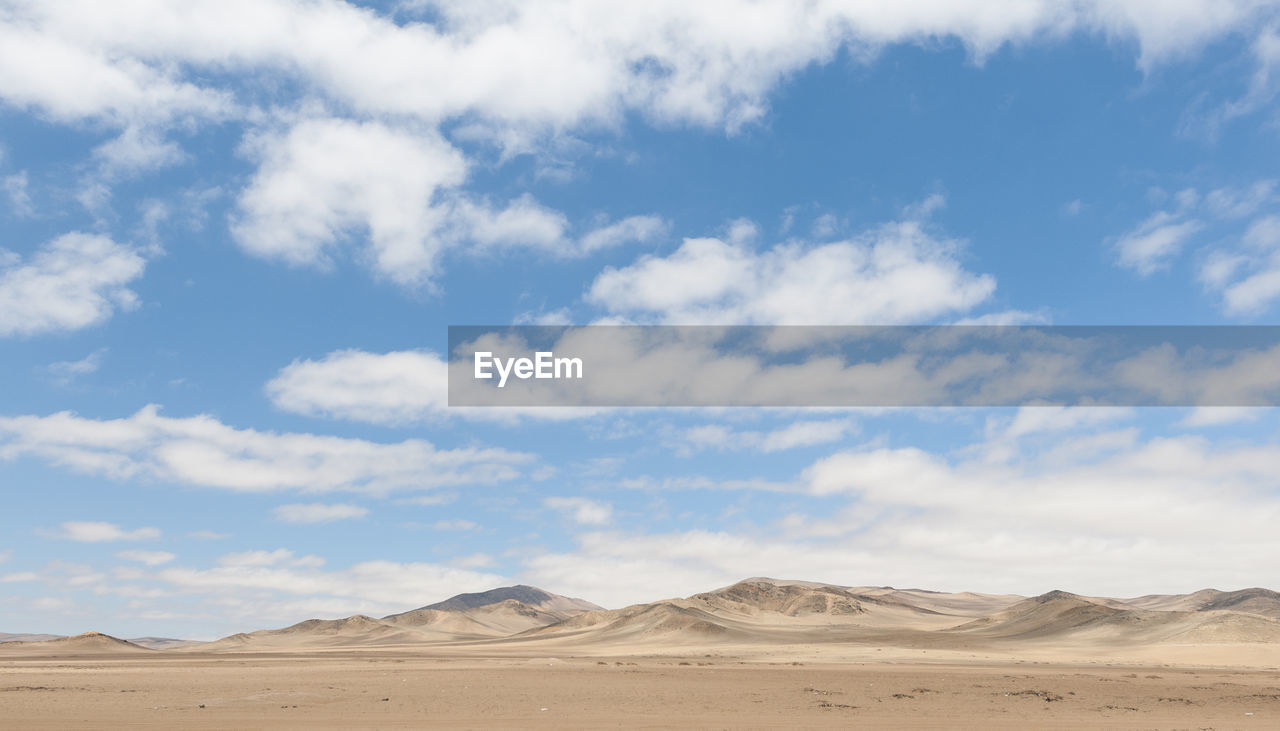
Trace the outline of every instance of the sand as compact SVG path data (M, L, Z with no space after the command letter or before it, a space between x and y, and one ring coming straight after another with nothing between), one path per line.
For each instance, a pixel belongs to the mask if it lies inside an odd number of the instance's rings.
M997 663L770 663L767 659L712 655L669 656L484 658L465 653L424 657L422 651L386 650L306 654L202 655L195 653L158 654L141 658L6 659L0 663L0 702L7 728L577 728L632 727L773 728L869 726L879 728L1275 728L1280 726L1280 678L1275 671Z
M609 611L521 586L458 598L394 616L307 620L284 628L239 634L214 642L159 650L95 633L49 641L0 643L0 726L8 728L520 728L679 727L772 728L868 726L882 728L1280 728L1280 600L1265 589L1110 599L1054 591L1036 597L934 592L752 579L713 591Z

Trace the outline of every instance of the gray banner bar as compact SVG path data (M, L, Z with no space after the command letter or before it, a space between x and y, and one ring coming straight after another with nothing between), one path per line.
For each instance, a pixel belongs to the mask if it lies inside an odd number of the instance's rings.
M1280 404L1280 326L911 326L907 327L701 326L453 326L449 328L449 406L653 407L730 406L833 407L1087 405L1136 406L1274 406Z

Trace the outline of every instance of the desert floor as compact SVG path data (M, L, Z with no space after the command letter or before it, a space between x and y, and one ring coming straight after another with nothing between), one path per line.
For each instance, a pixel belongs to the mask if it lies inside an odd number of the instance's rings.
M1091 663L1015 662L989 658L924 660L905 656L865 662L816 662L787 659L714 653L621 656L485 657L478 653L388 649L246 654L157 653L143 657L0 657L0 727L17 729L66 728L567 728L650 727L745 728L846 727L903 728L1063 728L1280 729L1280 674L1271 668L1234 669Z

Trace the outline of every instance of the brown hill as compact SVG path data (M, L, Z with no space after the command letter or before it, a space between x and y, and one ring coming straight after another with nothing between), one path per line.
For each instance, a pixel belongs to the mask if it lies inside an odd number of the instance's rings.
M1003 640L1036 640L1050 642L1067 642L1086 647L1089 643L1122 644L1280 642L1280 621L1242 612L1213 609L1198 609L1193 611L1120 608L1115 600L1097 600L1059 591L1054 591L1018 603L997 614L956 627L953 631ZM1171 596L1164 606L1187 606L1186 597ZM1189 603L1202 606L1207 603L1202 595Z
M1064 591L1055 590L1045 594L1026 599L990 616L955 627L953 631L979 634L989 637L1035 639L1056 636L1116 617L1126 611L1104 605Z
M1258 615L1280 620L1280 593L1262 588L1249 588L1235 591L1221 591L1213 589L1201 590L1190 594L1176 595L1148 595L1120 601L1133 608L1166 611L1207 611L1228 610Z
M397 644L421 642L427 639L420 633L395 626L377 619L362 615L356 615L348 618L329 620L311 619L280 629L241 633L198 646L203 651L296 649Z
M640 643L645 644L678 641L682 638L705 640L745 639L752 633L734 623L705 610L681 605L678 600L635 605L619 610L602 610L584 613L555 624L524 633L521 637L531 639L552 637L577 643L604 644Z
M601 610L601 607L585 600L567 597L550 593L536 587L525 585L508 586L482 592L459 594L440 602L422 607L418 610L462 611L512 601L548 612L563 612L566 616L587 611Z
M564 597L529 586L520 585L471 594L460 594L441 602L379 619L361 615L332 620L312 619L281 629L242 633L198 646L203 651L241 651L379 645L414 644L481 640L508 636L556 623L599 606L583 600Z
M687 601L703 605L707 610L753 617L762 613L775 613L790 617L807 617L817 615L843 617L867 613L858 596L838 587L826 585L803 585L775 581L770 579L749 579L715 591L693 595Z
M96 632L88 632L78 635L42 641L26 642L17 641L0 644L0 653L17 655L64 656L149 653L154 651L122 639Z

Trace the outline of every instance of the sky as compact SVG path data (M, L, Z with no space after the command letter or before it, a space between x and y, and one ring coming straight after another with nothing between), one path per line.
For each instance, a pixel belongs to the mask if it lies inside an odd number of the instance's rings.
M756 574L836 583L1033 594L1056 588L1110 596L1280 585L1280 416L1266 408L1067 408L450 410L443 361L449 324L824 324L1267 325L1280 315L1280 4L1243 0L799 2L407 2L365 5L329 0L5 2L0 24L0 631L212 638L311 618L401 612L462 592L521 582L611 607L704 591Z

